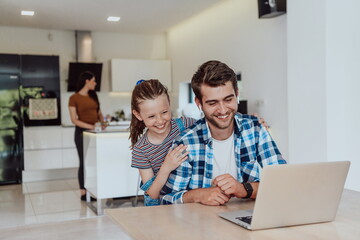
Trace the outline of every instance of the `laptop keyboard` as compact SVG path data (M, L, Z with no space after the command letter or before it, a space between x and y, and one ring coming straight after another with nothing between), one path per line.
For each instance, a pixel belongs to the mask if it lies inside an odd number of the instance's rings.
M250 225L251 224L252 216L246 216L244 217L236 217L236 219L247 223Z

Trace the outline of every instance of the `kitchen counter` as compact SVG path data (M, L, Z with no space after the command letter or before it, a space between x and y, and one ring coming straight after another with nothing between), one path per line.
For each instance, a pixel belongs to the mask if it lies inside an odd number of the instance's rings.
M105 130L100 131L99 133L104 132L128 132L129 130L130 125L130 121L122 121L118 122L110 122L108 126L107 126ZM75 125L73 124L62 124L61 127L66 128L75 128ZM90 132L96 132L93 130L86 130ZM98 133L97 131L96 133Z
M131 121L119 121L117 122L108 122L108 126L130 126ZM65 122L67 123L63 123L62 126L67 127L75 127L75 125L71 123Z
M91 131L85 131L83 135L84 139L84 161L85 185L88 195L88 200L90 200L90 194L97 198L96 209L97 214L103 214L101 203L102 199L122 197L131 197L144 192L138 191L139 181L139 174L137 169L131 167L131 155L129 133L127 130L107 130L99 132Z
M129 133L129 129L119 128L107 127L109 128L107 128L104 130L100 131L90 130L86 130L85 132L93 133L96 134L109 133L124 132Z

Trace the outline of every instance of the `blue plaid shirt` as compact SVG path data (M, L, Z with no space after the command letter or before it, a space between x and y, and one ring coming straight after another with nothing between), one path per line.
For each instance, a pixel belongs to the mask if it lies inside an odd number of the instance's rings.
M171 173L161 193L161 204L183 203L182 197L186 191L194 189L211 187L213 164L213 153L212 140L208 126L204 118L199 120L176 138L173 145L176 146L182 144L187 145L189 153L187 160ZM237 113L235 116L234 139L235 157L237 169L237 180L240 182L256 182L260 181L260 172L263 166L275 164L286 164L286 162L282 157L275 143L272 139L269 133L260 123L257 117Z

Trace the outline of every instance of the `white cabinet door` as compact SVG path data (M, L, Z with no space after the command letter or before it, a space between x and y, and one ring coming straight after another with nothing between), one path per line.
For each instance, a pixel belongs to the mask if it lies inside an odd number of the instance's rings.
M63 128L62 129L62 147L65 148L73 148L77 147L75 145L74 137L75 127L65 127Z
M25 151L24 154L24 159L25 171L30 170L54 169L62 168L62 154L60 149L53 149L51 150L39 150Z
M62 168L78 168L79 166L79 159L76 148L70 148L68 149L62 149Z
M65 127L67 128L62 128L62 168L75 168L79 167L79 159L76 148L74 140L74 135L75 127Z
M111 59L111 74L112 92L131 92L133 89L137 81L143 79L147 80L150 79L159 79L171 92L171 62L168 60L149 60L127 59Z
M25 127L24 130L24 149L26 150L37 149L50 149L61 148L62 146L62 128L60 127Z

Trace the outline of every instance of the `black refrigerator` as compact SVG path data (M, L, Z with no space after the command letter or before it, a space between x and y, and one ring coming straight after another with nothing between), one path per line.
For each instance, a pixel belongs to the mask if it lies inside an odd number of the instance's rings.
M20 82L19 75L15 74L0 73L0 185L5 184L18 183L22 183L23 157L23 144L22 135L23 127L21 115L21 106L19 90Z
M22 183L22 172L24 168L23 137L23 127L57 125L61 125L60 103L59 56L31 55L5 54L0 54L0 185L18 183ZM43 99L46 98L56 99L56 114L51 118L33 118L29 117L30 109L30 101Z

